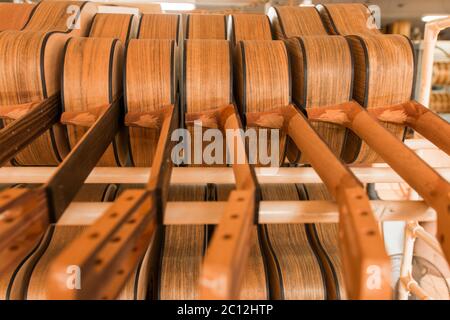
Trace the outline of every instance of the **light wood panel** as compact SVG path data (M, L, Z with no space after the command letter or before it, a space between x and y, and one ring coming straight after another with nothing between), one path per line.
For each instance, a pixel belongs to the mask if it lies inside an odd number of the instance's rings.
M24 4L10 3L0 3L0 32L6 30L19 30L23 28L30 18L35 8L35 4L30 4L22 3Z
M159 131L160 124L156 112L160 112L166 106L175 103L174 62L174 42L171 40L144 40L140 39L130 41L127 48L125 78L126 114L126 122L131 113L138 120L134 121L135 125L129 127L130 145L133 162L135 166L151 166L159 135ZM145 123L154 123L156 128L145 127ZM143 127L137 127L140 123Z
M322 265L327 271L325 274L327 285L328 298L332 299L346 299L346 295L342 264L338 245L339 241L339 228L338 224L330 223L331 224L318 223L308 225L308 230L312 239L314 237L316 247L315 247ZM324 184L306 184L302 186L306 193L308 200L333 200Z
M78 35L82 36L87 34L93 17L97 8L92 4L81 2L61 2L43 1L37 7L32 17L21 31L5 31L0 34L0 67L3 71L0 76L0 105L18 105L26 103L43 101L60 90L61 63L65 44L69 37ZM61 126L55 125L49 131L38 138L16 156L14 163L24 165L56 165L68 152L68 145ZM70 17L70 10L67 14L67 8L72 5L78 7L80 16L79 29L72 29L67 26L67 22ZM21 63L16 63L16 59L20 59ZM3 120L6 125L11 122Z
M220 40L189 40L185 42L185 84L184 88L185 100L185 112L191 113L195 112L208 111L208 109L215 109L230 104L232 101L231 91L232 92L231 64L230 49L228 41ZM204 94L210 92L214 94Z
M225 15L217 14L189 14L187 18L185 29L186 30L185 35L185 39L210 39L225 40L227 37L226 23L226 19Z
M369 35L378 35L382 33L376 28L375 19L368 7L364 4L358 3L331 3L329 4L319 5L318 9L325 24L331 34L348 35L362 34Z
M74 38L69 41L66 50L64 60L63 91L63 119L66 124L70 144L72 149L88 130L92 121L122 95L122 81L123 47L120 41L106 38ZM125 135L123 131L116 138L116 142L110 145L98 164L105 166L124 165L126 160L126 150Z
M319 11L327 26L330 33L347 36L354 59L354 81L353 98L366 108L373 108L407 102L412 98L414 81L414 56L409 38L399 35L382 35L374 23L374 18L367 7L362 4L327 4L319 7ZM347 162L364 163L381 162L381 158L363 142L354 135L350 135L343 157ZM395 135L398 139L403 140L405 125L383 122L383 126ZM353 18L348 19L349 15Z
M229 37L235 44L240 41L245 40L272 40L272 33L269 19L266 15L258 14L234 14L230 16L231 22L231 26L228 28L231 29L231 37Z
M235 77L236 97L241 114L270 111L279 107L288 105L291 101L291 87L290 69L288 61L287 49L282 41L266 41L249 40L240 42L236 50L235 63L236 76ZM284 131L280 130L279 135L279 160L281 164L284 160L286 144L286 136ZM280 119L271 119L266 116L266 122L261 121L258 127L253 127L254 129L261 128L269 129L274 128L280 128L277 124ZM271 131L265 138L258 129L258 138L267 140L267 150L271 153ZM266 67L261 68L262 64Z
M10 276L8 279L9 289L7 299L46 299L47 289L46 291L45 277L48 271L52 259L86 227L82 226L65 226L51 225L44 236L38 248L28 257L24 261L23 265L18 266L14 273L18 273L14 278ZM84 186L75 197L75 201L111 201L114 197L116 188L112 185L98 184Z
M178 43L178 36L180 19L180 15L170 14L144 14L141 19L138 33L137 38L142 39L167 39L174 40Z
M296 104L304 108L319 107L338 104L349 101L351 97L352 85L352 58L347 42L344 37L322 36L306 36L287 40L286 43L290 56L292 75L292 89L293 99ZM310 122L313 127L329 146L335 155L340 157L346 140L347 134L346 129L342 126L330 123L323 123L311 120ZM295 146L289 145L289 157L293 162L300 158L300 162L304 162L306 159L300 157ZM337 55L339 59L335 58Z
M322 275L322 271L318 258L310 245L307 232L304 224L295 224L285 225L281 224L279 225L264 225L261 227L262 237L262 241L267 260L270 281L272 290L271 294L271 298L293 300L297 299L306 300L315 300L326 299L326 293L325 280ZM297 189L295 185L283 184L275 185L262 185L261 187L263 200L299 200L299 197L304 197Z
M327 32L315 7L284 6L277 6L269 8L268 15L270 19L277 39L288 39L292 37L318 35L326 35Z
M244 271L245 276L244 277L241 285L241 289L239 299L250 300L264 300L270 298L269 285L268 281L269 276L262 250L262 245L260 239L260 233L256 225L252 229L250 252L246 267ZM233 185L216 185L216 195L215 200L220 201L225 201L229 199L230 192L235 188Z
M89 37L113 38L118 39L124 44L125 44L127 40L136 36L137 31L138 21L137 16L129 14L104 14L98 13L93 21L92 26L90 30Z
M161 258L158 282L158 292L155 298L162 299L196 299L198 296L198 281L200 274L200 269L207 243L208 233L208 229L206 225L192 225L190 226L173 226L165 227L163 242L161 250ZM186 185L171 188L169 192L169 200L174 201L206 201L212 198L205 185Z

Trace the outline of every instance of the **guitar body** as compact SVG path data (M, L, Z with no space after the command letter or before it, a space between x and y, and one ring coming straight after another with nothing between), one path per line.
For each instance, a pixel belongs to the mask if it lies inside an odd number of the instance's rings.
M22 3L24 4L8 3L0 3L0 32L6 30L21 30L29 20L34 11L36 7L34 4L30 4Z
M353 98L365 108L372 108L381 107L403 103L411 100L414 92L414 54L412 44L407 37L399 35L382 35L377 28L369 10L364 4L327 4L318 8L330 34L345 36L349 42L354 60L354 79ZM382 161L378 155L365 143L361 141L353 135L344 153L344 159L348 162L359 163L370 163ZM382 122L383 126L398 138L402 141L405 133L405 125L391 123L387 121ZM398 114L393 114L386 117L395 120ZM353 19L347 19L350 15Z
M65 44L71 36L86 35L90 26L90 22L97 8L92 4L80 2L62 2L44 1L38 5L32 17L21 31L5 31L0 33L0 64L2 71L0 78L0 105L10 106L42 101L54 95L59 94L60 86L60 75L62 71L61 63ZM60 125L55 125L46 133L42 135L17 155L13 163L20 165L57 165L68 152L68 146L63 129ZM80 22L79 29L68 29L66 24L70 16L67 12L67 8L72 5L80 8ZM3 125L8 125L12 120L3 120ZM16 62L20 56L21 62Z
M122 82L123 46L119 40L107 38L73 38L68 43L65 54L64 61L63 88L63 112L72 113L70 124L66 125L69 141L72 149L88 130L90 126L82 125L84 121L88 122L94 119L93 114L97 114L114 102L119 100L122 95ZM116 140L110 145L98 163L99 166L108 166L125 165L127 156L125 129L122 129L120 133L116 136Z

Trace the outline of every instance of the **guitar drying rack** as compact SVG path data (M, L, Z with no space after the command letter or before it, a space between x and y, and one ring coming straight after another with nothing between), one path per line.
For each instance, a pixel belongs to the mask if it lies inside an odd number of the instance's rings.
M331 4L314 7L272 7L267 15L249 14L222 15L116 14L97 13L94 3L41 1L37 6L0 4L0 17L8 10L15 19L0 19L0 118L4 127L0 130L0 184L10 185L0 193L0 297L11 299L140 299L144 298L177 299L344 299L392 299L391 265L379 227L383 221L406 221L399 299L408 299L409 292L422 299L432 298L412 277L413 242L418 237L450 261L450 168L432 168L412 150L426 140L403 141L406 127L412 128L449 156L450 152L450 125L426 108L426 86L418 103L413 98L415 67L412 45L407 37L382 34L369 23L373 16L363 4ZM196 165L173 163L174 133L182 127L191 135L208 133L208 129L227 130L255 129L259 147L280 144L277 165L268 167L250 152L244 135L228 136L220 151L231 153L232 165L212 165L201 159ZM397 201L369 200L365 186L374 183L408 183L424 201ZM448 19L426 27L429 48L439 31L449 26ZM438 228L436 237L426 232L418 223L436 220ZM424 57L422 74L429 78L432 61ZM188 146L180 156L198 155L198 151ZM375 162L386 162L389 168L372 167ZM277 135L264 135L262 129L277 130ZM71 20L69 7L75 10L75 20Z

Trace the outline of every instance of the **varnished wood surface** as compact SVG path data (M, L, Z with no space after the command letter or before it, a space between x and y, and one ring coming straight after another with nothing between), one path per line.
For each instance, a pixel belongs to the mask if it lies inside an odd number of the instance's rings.
M69 37L75 35L85 36L91 26L91 21L97 9L92 3L74 2L64 2L42 1L35 10L32 17L21 31L5 31L0 33L0 66L3 71L0 77L0 105L13 105L40 101L49 97L60 90L61 61L65 44ZM16 156L15 163L25 165L56 165L68 152L68 145L61 126L55 125L51 130L40 137ZM71 5L80 10L79 28L70 29L67 23L70 13L66 10ZM20 57L22 63L14 63ZM21 84L17 88L16 84Z
M345 283L344 282L342 264L338 245L339 241L339 228L338 224L332 224L317 223L308 225L308 230L311 236L317 239L316 246L316 252L318 252L322 264L326 270L327 291L330 299L346 299ZM326 187L322 184L305 184L303 186L308 200L333 200Z
M210 39L225 40L227 37L226 23L226 19L225 15L219 14L191 14L187 16L185 28L185 39Z
M161 249L161 257L158 281L158 291L155 298L160 299L196 299L198 296L198 282L203 255L206 249L208 234L208 227L205 225L193 225L189 226L173 226L165 227L163 241ZM169 194L169 200L174 201L206 201L212 199L205 185L178 186L170 189Z
M311 247L306 229L304 224L295 224L283 225L265 225L261 226L262 238L263 247L267 255L268 272L272 290L271 294L271 298L276 299L289 299L314 300L327 299L325 281L318 258ZM298 200L302 197L304 197L294 185L285 184L281 185L262 185L262 200Z
M235 44L240 41L245 40L272 40L272 33L269 19L266 15L258 14L234 14L230 16L231 22L231 34L229 37Z
M352 36L348 37L354 57L354 81L353 98L366 108L372 108L393 105L409 101L411 99L414 80L414 58L411 45L409 41L406 37L399 35L380 35L378 36ZM364 143L362 143L359 150L358 157L352 162L359 163L381 162L379 156L374 152ZM402 141L406 126L385 122L382 124L398 138Z
M133 162L135 166L150 166L152 162L158 140L161 124L156 112L160 111L166 106L175 103L174 62L174 42L171 40L131 40L128 45L126 59L125 83L126 111L129 114L134 113L140 120L136 123L151 122L155 123L155 128L148 128L133 126L128 128L129 132L131 153Z
M386 106L409 101L412 97L414 81L414 56L409 38L399 35L382 35L374 24L374 19L366 6L362 4L327 4L320 7L321 15L330 33L347 36L354 59L354 77L353 98L367 109L382 106ZM348 162L363 163L381 162L380 157L363 142L351 135L344 151L344 159ZM402 141L404 135L405 125L382 122L384 126ZM347 18L352 15L352 19Z
M185 99L185 112L189 113L196 112L208 111L208 109L215 109L229 104L233 101L231 96L232 88L230 47L228 42L223 40L189 40L185 42L185 85L184 89ZM215 94L205 94L205 92L212 92Z
M331 3L329 4L319 5L318 8L324 22L327 27L330 34L349 35L361 34L370 35L378 35L382 33L376 28L375 19L367 6L361 3L347 3L343 4L337 3Z
M35 8L35 4L30 4L24 3L20 4L12 3L0 3L0 32L6 30L19 30L23 28L30 18Z
M119 39L124 45L129 38L135 38L137 31L138 20L135 15L127 14L104 14L98 13L93 21L92 26L90 30L89 37L113 38Z
M72 38L67 46L64 59L63 92L63 111L75 113L72 120L81 120L81 118L93 118L92 113L99 109L106 108L121 97L122 89L123 46L119 40L104 38ZM117 136L115 143L110 145L97 165L108 166L123 165L126 160L126 147L124 131ZM72 149L87 131L89 127L67 124L67 130L70 144Z
M320 36L306 36L287 40L286 44L289 52L292 71L292 94L294 102L299 106L304 108L319 107L338 104L349 101L351 97L352 83L352 59L349 47L344 37ZM340 157L345 143L347 133L345 127L330 123L321 123L311 120L310 123L318 133L327 143L335 155ZM294 162L297 158L303 163L305 159L298 156L295 146L290 146L290 159Z
M42 1L37 8L29 22L25 25L24 30L31 31L37 31L46 32L51 31L66 32L71 29L74 35L78 35L81 36L86 35L90 27L90 22L97 10L95 4L84 1ZM72 22L76 22L73 18L77 12L80 13L80 23L79 28Z
M327 35L327 32L315 7L284 6L276 6L270 8L268 14L270 18L275 35L277 39L288 39L294 37L300 36Z
M235 86L236 90L235 94L238 104L241 114L270 111L282 106L287 106L291 101L291 80L287 49L282 41L266 41L248 40L240 42L237 48L235 58ZM286 136L284 132L280 130L279 135L279 157L280 163L283 163L286 145ZM263 128L277 128L276 124L278 119L267 119L267 122L258 123L258 127ZM271 149L271 134L269 131L267 140L269 153ZM276 64L270 63L277 60Z
M22 266L17 266L16 275L13 279L12 274L1 279L4 284L1 288L1 297L11 299L44 299L46 296L45 284L44 279L50 263L53 257L68 243L84 228L80 226L58 226L52 225L49 228L38 248L27 258ZM77 201L110 201L114 198L116 186L110 185L87 185L80 190L75 199ZM35 283L37 287L33 287Z
M143 39L165 39L174 40L178 43L178 36L180 20L180 16L175 14L144 14L141 18L140 22L139 31L136 38Z

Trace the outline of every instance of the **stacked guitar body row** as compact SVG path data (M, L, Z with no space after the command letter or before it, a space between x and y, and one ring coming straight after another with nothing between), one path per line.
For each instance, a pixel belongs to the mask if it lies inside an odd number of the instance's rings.
M450 259L450 184L403 143L405 128L410 126L445 152L450 154L450 125L411 98L414 86L414 55L409 39L396 35L383 35L373 26L370 13L364 5L334 4L315 7L273 7L266 15L238 14L232 16L191 14L184 17L166 14L101 14L93 3L43 1L37 5L0 5L0 16L12 12L15 23L0 24L0 162L4 167L55 166L55 170L44 185L5 185L0 195L0 297L8 299L318 299L393 299L390 261L364 186L346 164L369 165L375 162L387 162L437 213L439 242L446 257ZM339 224L286 221L264 224L260 214L271 202L283 207L283 202L335 199L339 212ZM152 167L147 185L102 182L83 184L95 167ZM208 163L194 146L187 146L174 160L175 133L186 128L179 137L206 135L214 128L228 139L215 151L220 163ZM324 184L295 184L281 178L268 184L260 182L260 170L288 167L312 166ZM244 135L227 136L225 132L255 129L258 144L277 154L271 168L252 152ZM95 221L88 220L89 213L81 209L69 220L65 211L73 201L110 202ZM225 183L215 182L215 174L226 168L231 165L233 176ZM173 184L173 167L187 173L179 184ZM178 212L182 221L168 222L168 211ZM219 220L211 222L211 214L220 211ZM194 182L188 179L188 172L194 173ZM243 151L243 158L237 161L239 150ZM231 152L231 162L224 159Z

